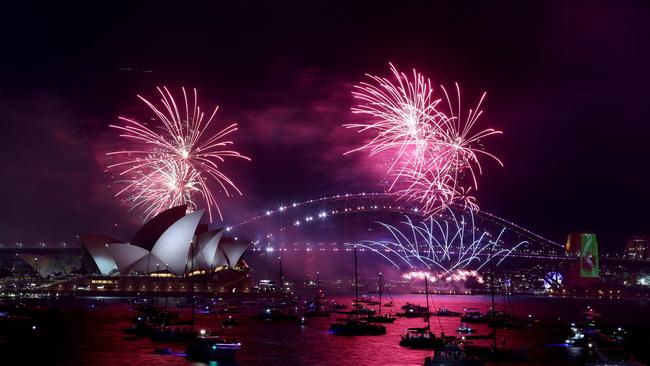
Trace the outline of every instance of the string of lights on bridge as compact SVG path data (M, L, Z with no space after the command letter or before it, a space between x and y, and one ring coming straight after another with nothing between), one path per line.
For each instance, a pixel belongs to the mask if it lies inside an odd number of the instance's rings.
M252 217L237 224L226 227L226 231L230 231L261 219L284 213L291 209L295 209L313 204L344 199L351 199L369 197L391 198L396 200L404 198L400 196L392 193L364 193L342 194L322 197L301 202L295 202L290 205L280 205L274 209L267 209L264 213ZM398 211L421 216L420 210L416 207L410 207L386 205L359 205L355 207L346 208L342 210L322 210L316 214L311 214L305 215L303 219L297 219L293 222L293 226L298 227L302 224L313 222L316 218L320 219L324 219L332 215L373 210L387 210ZM515 223L485 211L479 211L478 214L496 223L497 222L514 229L543 243L551 244L559 248L563 248L565 246L533 232ZM462 206L457 207L457 209L464 210Z

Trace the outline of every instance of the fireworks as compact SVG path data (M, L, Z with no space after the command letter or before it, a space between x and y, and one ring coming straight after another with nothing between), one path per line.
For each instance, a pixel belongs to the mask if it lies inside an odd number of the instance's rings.
M458 270L480 271L491 260L495 260L497 266L519 247L529 242L523 241L508 249L501 246L500 242L505 229L504 227L494 239L490 233L485 231L481 232L476 228L473 211L469 209L469 217L455 214L452 209L447 209L448 217L434 216L420 223L414 223L407 215L402 223L404 231L390 224L380 223L392 237L392 239L379 241L369 240L363 241L357 245L371 250L384 258L397 268L405 268L410 271L433 271L437 273L436 278L444 278L458 275Z
M441 98L436 98L430 80L413 70L412 78L400 72L391 63L390 68L396 82L368 74L373 82L356 85L353 94L358 103L351 111L355 114L367 115L370 122L344 125L362 132L371 132L376 135L367 143L349 153L367 149L371 156L383 152L391 152L392 160L387 172L391 182L388 190L399 193L402 197L419 201L424 212L432 214L451 204L459 203L472 209L478 209L471 191L478 188L477 174L482 174L479 156L483 155L494 159L502 165L498 158L482 149L481 140L489 136L502 133L489 128L473 134L473 129L482 112L480 108L486 94L482 95L476 107L463 116L459 84L455 84L457 102L452 102L452 98L444 87L440 87L446 103L441 103Z
M437 112L436 108L441 100L433 98L433 88L430 81L414 70L412 79L401 73L391 64L391 71L397 81L397 85L385 78L368 75L376 85L364 82L354 86L355 90L352 94L360 103L351 109L354 114L366 115L373 119L373 123L365 124L346 124L346 128L358 129L359 132L372 131L377 135L369 142L362 146L346 153L362 150L369 150L371 156L389 150L396 151L394 161L387 171L394 172L393 186L406 168L422 168L426 161L425 155L428 149L431 138L443 116Z
M463 282L470 278L476 278L477 282L482 284L484 281L483 277L476 271L470 270L457 269L451 273L432 272L424 271L413 271L402 274L402 278L410 280L417 279L422 280L427 279L433 283L443 280L447 282Z
M190 105L186 91L182 88L184 103L179 107L168 89L164 87L157 89L161 97L161 108L141 96L137 96L150 108L157 122L153 127L132 118L119 117L123 124L109 126L119 131L121 136L133 142L133 148L106 153L119 161L106 168L118 172L118 183L125 185L116 195L133 209L140 209L145 220L170 207L187 204L189 210L196 210L199 201L204 202L212 221L212 207L216 208L218 215L222 218L221 212L210 187L210 182L215 181L227 197L232 191L242 195L236 185L221 170L220 164L227 158L239 158L251 161L248 157L228 148L234 142L224 139L239 128L234 123L213 134L209 133L208 129L219 107L216 107L208 119L198 105L197 92L193 89L193 104Z

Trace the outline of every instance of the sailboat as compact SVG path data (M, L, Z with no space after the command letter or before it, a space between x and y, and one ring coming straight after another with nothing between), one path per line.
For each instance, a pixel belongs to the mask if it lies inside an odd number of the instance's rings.
M320 286L320 276L318 271L317 274L317 282L316 280L317 287L316 296L312 299L307 301L305 305L306 309L304 316L319 317L329 317L330 311L326 309L322 301L324 299L324 295L321 293Z
M177 342L186 342L194 340L199 335L195 330L195 303L194 292L193 269L193 259L189 260L189 269L188 276L190 280L190 285L191 317L191 321L179 322L175 324L170 324L165 322L158 327L154 328L149 338L154 342L166 342L170 343ZM192 243L190 247L190 252L191 258L194 258L193 249L194 244ZM167 297L165 300L165 307L167 310Z
M386 335L386 327L382 325L372 324L367 321L360 318L358 310L356 313L351 315L347 318L340 320L330 326L330 332L336 335L358 336L377 335ZM355 283L355 302L358 306L358 285L357 262L357 249L355 246L354 251Z
M230 340L218 335L212 334L203 329L196 333L195 328L196 317L195 312L194 280L193 277L193 261L190 261L190 270L189 274L190 286L190 296L192 316L191 323L191 332L192 336L187 344L185 353L187 358L191 360L202 361L207 362L220 360L232 360L241 348L241 343L235 340ZM191 258L194 258L194 253L192 251ZM222 321L222 327L226 326ZM194 248L191 245L191 250Z
M406 347L420 349L429 349L434 348L442 344L442 339L438 339L431 331L430 319L431 315L429 311L428 286L429 277L425 275L425 284L426 306L425 318L427 322L427 327L421 327L407 328L406 333L401 336L400 345Z
M494 277L493 244L489 251L490 271L491 303L491 309L488 313L489 323L492 328L492 332L485 338L492 338L492 346L490 347L469 345L464 348L465 353L470 357L475 358L485 359L498 362L519 361L523 362L527 360L527 348L517 349L509 349L505 348L505 340L502 348L497 348L497 314L495 306ZM472 337L477 339L477 336Z
M381 314L382 294L382 277L383 279L382 273L379 273L379 303L378 301L379 307L379 315L368 315L366 318L367 321L377 323L392 323L397 319L391 313L383 315Z

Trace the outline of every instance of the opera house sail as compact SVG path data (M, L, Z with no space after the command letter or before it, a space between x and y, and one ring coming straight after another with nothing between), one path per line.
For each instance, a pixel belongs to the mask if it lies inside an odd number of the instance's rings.
M225 237L223 229L209 231L206 225L200 225L204 210L186 213L185 206L178 206L165 211L148 221L134 236L130 243L105 236L93 235L81 236L82 262L85 270L110 283L118 283L119 290L147 290L150 286L146 279L163 276L179 283L177 287L184 288L183 282L188 276L202 275L209 284L204 287L210 291L245 291L250 290L248 268L242 257L251 243Z

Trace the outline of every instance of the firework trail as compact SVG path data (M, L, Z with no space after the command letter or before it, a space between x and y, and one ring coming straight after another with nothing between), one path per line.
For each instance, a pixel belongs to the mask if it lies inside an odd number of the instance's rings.
M157 123L152 127L135 119L119 117L123 124L109 126L119 131L121 137L128 139L134 145L133 149L115 151L106 154L120 161L107 167L107 171L118 171L117 182L125 186L116 195L133 209L140 209L145 220L168 208L184 204L188 205L188 210L195 210L201 200L207 207L210 219L212 221L212 207L216 208L218 215L222 218L221 211L209 186L212 181L216 182L227 197L232 191L242 195L232 180L221 171L221 164L228 158L251 159L229 148L233 143L225 137L238 130L237 124L232 124L213 134L207 131L218 109L217 106L208 118L198 105L197 90L193 89L193 102L190 106L185 88L182 89L184 103L179 106L167 88L157 88L161 98L161 106L157 107L152 102L138 95L154 114Z
M401 230L395 226L379 222L393 238L379 241L367 240L355 245L368 249L381 256L397 268L412 271L435 271L441 279L460 270L471 270L478 271L492 260L498 260L497 266L522 245L527 245L528 241L523 241L508 249L501 247L499 243L504 232L504 227L494 239L488 231L479 232L475 226L474 211L469 210L468 221L464 215L456 215L453 210L447 208L447 219L440 215L435 215L420 223L414 223L407 215L401 224L405 228Z
M480 108L486 94L482 95L476 107L463 116L459 84L455 84L457 102L452 102L452 96L444 87L440 88L447 103L441 103L441 98L436 98L430 81L414 70L412 78L400 72L390 63L391 71L396 82L368 74L373 83L361 82L352 93L358 104L351 109L354 114L361 114L369 117L369 121L364 123L346 124L346 128L356 129L359 133L371 131L375 135L370 141L360 147L346 153L368 150L371 156L386 151L392 152L392 162L386 173L392 180L388 190L399 193L402 197L420 202L424 212L432 214L452 204L460 204L471 209L478 209L471 191L478 188L477 174L482 174L479 156L483 155L494 159L501 165L501 161L493 155L483 150L480 140L502 132L490 128L473 134L474 127L482 112Z

